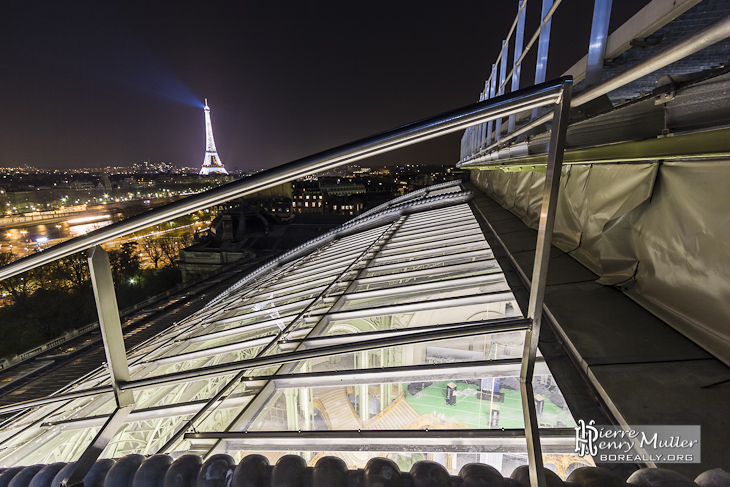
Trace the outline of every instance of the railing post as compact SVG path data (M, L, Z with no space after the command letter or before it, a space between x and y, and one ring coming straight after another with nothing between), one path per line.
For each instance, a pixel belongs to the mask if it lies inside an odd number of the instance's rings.
M508 38L502 42L502 51L500 65L499 82L498 87L499 85L498 96L504 95L504 90L503 85L505 84L507 65L507 56L509 48ZM495 141L501 141L501 131L502 119L501 117L496 120L495 125Z
M520 0L518 3L518 18L515 35L515 43L513 59L512 79L511 92L519 91L521 68L521 64L519 60L522 54L524 38L524 30L527 0ZM510 115L508 123L508 134L515 130L515 115Z
M612 4L612 0L595 0L594 7L590 39L586 71L586 87L595 86L601 82L602 70L604 62L608 29Z
M491 99L495 97L496 78L497 76L496 70L497 68L496 64L492 64L492 69L490 78L489 89L489 93L488 98ZM491 144L492 138L493 120L489 120L487 123L487 129L486 144L487 146Z
M550 11L553 4L553 0L543 0L542 5L540 31L538 43L538 48L536 61L535 84L544 82L546 77L550 36L552 17L543 25L543 21ZM538 113L538 109L533 109L532 114L532 119L536 118Z
M123 407L134 404L134 398L131 391L122 391L119 384L128 381L130 377L119 313L108 254L101 246L95 246L90 249L88 260L103 342L113 389L118 406Z
M481 139L481 144L479 148L479 153L488 145L487 142L488 127L486 122L484 122L480 125L481 127L482 136ZM491 79L486 79L483 92L483 100L487 100L490 99L490 93Z
M106 358L117 407L75 464L74 468L61 483L62 487L71 487L82 484L84 478L125 420L128 415L134 408L134 396L131 390L123 391L120 386L130 378L120 319L108 255L101 246L96 245L90 249L88 260Z
M545 487L546 483L539 434L539 422L536 411L532 383L535 362L538 345L546 281L557 202L572 89L572 81L565 81L563 95L554 110L545 180L539 224L536 250L527 316L532 322L526 333L520 377L521 394L530 473L531 487Z
M478 142L476 150L473 154L479 153L483 149L485 140L485 132L486 130L485 123L482 123L477 126L478 134ZM487 99L488 89L485 82L485 88L480 94L479 101L483 101Z

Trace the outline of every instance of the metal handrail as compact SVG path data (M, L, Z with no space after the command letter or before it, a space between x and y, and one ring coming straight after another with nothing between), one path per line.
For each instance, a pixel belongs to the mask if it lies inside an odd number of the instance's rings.
M538 39L543 29L551 19L560 4L561 4L562 0L556 0L545 16L529 41L522 51L520 57L515 61L513 66L509 73L507 74L503 83L498 87L499 91L504 90L507 84L511 79L516 68L520 66L534 44ZM517 16L519 16L519 10Z
M571 107L578 107L627 84L725 39L730 37L730 15L672 44L650 56L643 61L622 73L576 95L571 102ZM550 112L540 117L535 119L511 133L504 136L497 142L470 156L470 158L475 159L485 155L512 140L549 121L552 116ZM481 161L470 161L460 162L457 166L466 168Z
M264 171L248 178L235 181L150 211L54 246L40 253L23 258L0 268L0 281L127 234L188 214L311 174L316 173L467 128L473 125L559 102L565 85L572 82L570 77L564 77L489 100L479 102L328 150Z

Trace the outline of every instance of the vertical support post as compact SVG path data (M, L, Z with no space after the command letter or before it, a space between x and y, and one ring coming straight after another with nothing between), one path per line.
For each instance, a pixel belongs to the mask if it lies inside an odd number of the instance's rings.
M518 3L518 19L516 27L513 61L511 92L519 91L520 84L521 64L518 64L519 59L522 54L524 38L524 30L527 0L520 0ZM508 133L513 132L515 127L515 114L509 116L508 127Z
M369 384L364 384L360 386L360 402L359 400L360 408L360 416L363 422L365 422L370 418L369 409ZM364 351L360 353L361 359L360 368L365 369L369 368L369 351Z
M540 333L541 319L557 202L572 90L572 79L565 82L562 95L554 111L542 203L539 224L536 251L527 316L532 322L526 333L520 377L521 392L530 474L531 487L545 487L546 483L539 434L539 422L537 416L532 385L533 374Z
M536 63L535 84L544 83L546 76L551 26L551 19L544 23L545 18L548 14L553 4L553 0L543 0L542 5L540 30ZM532 115L532 119L537 118L537 109L533 109Z
M382 412L390 403L389 397L390 384L380 384L380 405L379 412ZM387 353L386 349L380 349L380 368L387 367L385 358Z
M112 385L118 407L122 407L134 404L134 399L132 391L121 391L120 384L129 381L130 377L117 303L108 255L101 246L93 246L89 252L88 260L103 342Z
M502 54L500 64L499 83L499 87L498 96L504 95L504 89L502 86L504 85L506 77L507 62L508 48L508 40L503 40L502 45ZM495 141L501 141L501 130L502 118L497 118L495 125Z
M496 70L496 64L492 64L492 69L490 78L488 99L494 98L495 94L496 79L497 75ZM489 120L487 124L487 133L485 146L489 146L491 144L492 138L493 120Z
M302 387L304 388L300 388L300 409L304 418L304 426L305 430L311 430L312 409L310 406L310 390L306 387ZM308 370L308 363L304 362L302 365L301 370L305 374Z
M471 137L471 153L474 154L476 150L476 131L474 126L470 127Z
M480 148L480 151L484 149L488 144L487 140L488 136L488 126L486 122L481 123L482 129L482 144ZM491 98L490 91L491 81L491 77L485 81L484 90L483 89L484 96L484 100L487 100Z
M601 82L602 70L604 62L608 29L612 4L612 0L595 0L594 7L590 39L586 71L586 87L595 86Z
M485 123L482 123L477 126L478 135L477 154L484 148L485 134ZM480 94L479 101L483 101L487 99L487 94L488 92L486 88L486 83L485 88Z
M290 431L296 431L299 429L297 403L297 389L286 389L284 392L285 397L287 420L287 429Z
M61 487L71 487L83 484L84 478L134 408L134 396L131 390L123 391L121 387L130 377L120 320L108 254L98 245L91 248L88 258L91 278L106 358L117 407L99 431L92 442L83 453L73 468L61 482Z

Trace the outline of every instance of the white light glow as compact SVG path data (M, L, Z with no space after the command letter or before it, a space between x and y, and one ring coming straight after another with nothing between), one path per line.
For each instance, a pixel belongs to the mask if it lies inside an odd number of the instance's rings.
M100 215L96 216L93 216L77 218L69 220L65 223L72 224L78 224L91 222L111 219L111 215Z

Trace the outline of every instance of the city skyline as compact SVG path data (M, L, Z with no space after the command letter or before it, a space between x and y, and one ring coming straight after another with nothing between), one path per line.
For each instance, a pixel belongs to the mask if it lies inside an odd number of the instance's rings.
M0 81L4 97L0 119L0 166L28 165L46 169L124 165L142 161L169 161L177 166L198 167L204 140L204 123L199 113L204 95L216 109L218 148L229 169L249 170L272 167L359 138L475 101L516 9L517 1L495 7L487 3L449 4L403 3L364 7L323 2L293 3L284 6L250 5L202 6L189 2L159 2L149 5L48 2L7 6L0 32L5 48L0 57L5 66L14 66ZM407 149L373 160L370 165L393 164L403 159L427 164L458 160L458 133L413 149ZM647 2L615 1L614 24L623 20ZM551 60L547 77L556 77L583 52L565 52L565 62ZM590 25L576 25L574 29L553 29L587 37ZM528 5L528 24L537 20L538 1ZM590 7L575 2L568 11L590 15ZM570 19L556 15L554 23L570 24ZM525 84L529 84L530 73L524 72Z

